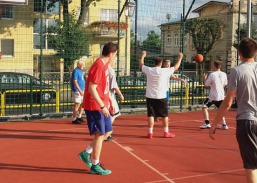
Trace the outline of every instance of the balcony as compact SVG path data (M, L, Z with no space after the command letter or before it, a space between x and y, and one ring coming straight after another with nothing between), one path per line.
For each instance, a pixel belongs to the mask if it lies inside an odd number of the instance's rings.
M95 37L115 38L118 38L118 22L102 21L96 21L98 22L93 22L90 26L93 33ZM126 37L125 36L125 32L128 27L128 25L126 23L122 22L120 24L120 38Z

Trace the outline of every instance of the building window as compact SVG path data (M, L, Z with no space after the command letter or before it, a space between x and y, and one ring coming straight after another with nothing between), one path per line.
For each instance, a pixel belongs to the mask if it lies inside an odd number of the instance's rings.
M118 15L117 10L107 9L101 9L100 20L103 21L118 21Z
M13 6L10 5L5 7L2 15L2 19L13 19Z
M59 1L55 2L53 2L50 0L43 0L43 4L42 11L41 10L41 0L35 0L34 3L34 12L43 13L50 14L59 15L60 5Z
M14 39L1 39L0 46L3 58L4 57L13 57L14 55Z
M174 44L175 46L179 46L179 35L177 34L175 34L174 40Z
M42 22L43 25L42 26L43 40L42 45L42 49L52 49L51 45L48 40L47 38L48 34L46 32L47 28L51 26L56 26L56 22L55 19L43 19ZM33 36L34 34L34 49L40 49L40 29L41 19L34 19L34 31Z
M170 46L171 44L171 39L172 41L171 34L168 34L167 37L167 45Z

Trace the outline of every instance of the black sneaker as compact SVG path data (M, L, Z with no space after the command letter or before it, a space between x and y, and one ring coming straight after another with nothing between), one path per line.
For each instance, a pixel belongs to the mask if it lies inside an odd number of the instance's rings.
M107 142L113 139L113 137L111 135L107 137L107 139L103 140Z
M77 117L76 120L72 121L72 124L81 124L81 123L78 119Z
M84 122L83 118L78 118L76 119L80 122Z

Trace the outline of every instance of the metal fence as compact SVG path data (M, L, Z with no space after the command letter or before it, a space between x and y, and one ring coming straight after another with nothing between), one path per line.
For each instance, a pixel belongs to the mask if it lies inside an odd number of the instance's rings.
M42 83L37 82L38 80L32 77L28 79L18 80L6 77L5 83L3 79L0 82L0 87L1 91L0 95L1 101L1 116L31 115L42 115L52 113L64 113L71 112L74 104L73 104L71 96L70 82L62 82L58 81L53 78L47 77ZM208 90L199 84L199 78L192 76L187 76L188 82L184 84L171 80L170 85L170 106L188 106L201 104L203 99L208 95ZM146 78L143 76L139 77L135 76L124 76L118 78L119 87L124 96L125 100L121 101L117 98L121 109L138 108L146 107L145 93L146 89ZM65 78L69 81L71 78Z
M73 103L71 99L70 80L70 74L77 60L81 59L85 61L85 72L101 54L101 49L106 42L113 42L118 43L120 47L116 64L113 66L118 76L119 87L124 95L125 100L118 103L122 109L146 107L145 95L146 85L146 79L141 73L138 67L139 54L143 50L147 50L146 65L153 66L153 58L159 56L170 59L174 63L178 52L182 51L180 28L172 32L167 28L167 34L161 30L160 25L173 26L173 22L181 21L181 14L184 8L188 9L192 2L180 0L152 0L148 1L130 0L137 6L133 17L126 16L126 12L121 11L128 0L112 1L108 0L94 1L82 10L81 1L77 0L68 1L28 0L28 4L18 6L14 4L3 5L0 1L0 79L0 116L29 115L55 113L66 113L72 111ZM202 86L197 74L195 65L189 58L188 67L192 75L180 70L180 72L188 77L188 84L175 83L171 81L170 85L171 93L169 106L187 106L200 104L209 92ZM82 21L77 21L80 17L84 17L82 24L78 25ZM6 72L12 72L12 76L3 75ZM84 34L85 30L91 34ZM191 57L185 55L185 59ZM29 75L21 75L25 72Z

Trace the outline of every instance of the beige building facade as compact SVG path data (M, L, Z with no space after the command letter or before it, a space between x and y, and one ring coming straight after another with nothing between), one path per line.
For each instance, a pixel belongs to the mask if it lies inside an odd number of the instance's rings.
M44 0L45 5L41 14L41 0L28 0L28 5L5 5L0 20L0 50L1 54L0 65L0 72L8 71L26 73L38 77L40 72L47 73L55 73L58 75L63 72L63 61L55 56L56 51L51 48L51 45L48 41L45 31L47 27L55 24L55 19L62 19L62 5L57 1L50 7L46 6L52 1ZM99 2L93 3L89 6L86 20L84 23L85 26L89 26L96 22L112 22L114 26L112 27L107 27L103 24L99 25L97 30L93 30L93 37L89 49L89 54L81 57L85 62L86 68L85 70L91 66L95 59L101 55L101 50L104 44L109 41L117 43L118 41L118 33L117 29L118 21L118 2L122 8L125 0L116 1L102 0ZM128 25L121 29L119 38L120 50L120 61L119 66L122 73L128 72L130 69L130 50L128 45L130 45L130 19L123 13L120 18L122 25ZM80 0L69 1L69 11L77 13L80 11ZM43 41L40 32L42 28L43 34ZM76 60L74 60L74 68L76 65ZM114 67L115 69L117 66L117 62Z

